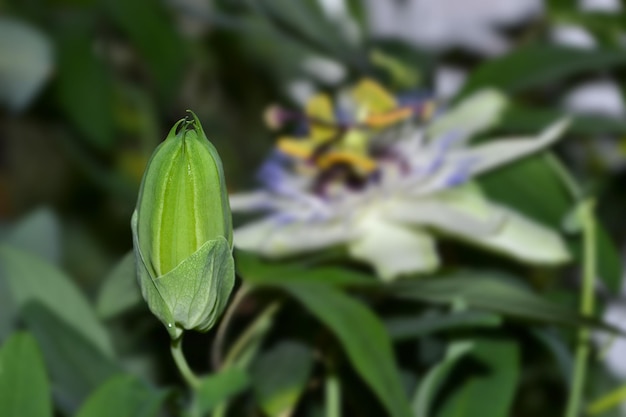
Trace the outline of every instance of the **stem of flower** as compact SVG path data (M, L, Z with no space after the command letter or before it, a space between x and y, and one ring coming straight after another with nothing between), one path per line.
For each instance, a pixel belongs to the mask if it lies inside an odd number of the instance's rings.
M247 347L256 339L266 332L271 324L271 319L280 306L280 301L275 301L266 307L238 338L228 352L223 362L222 367L227 368L238 361Z
M582 195L582 191L581 188L573 177L572 175L558 158L551 154L546 154L545 159L553 170L555 171L560 178L568 192L574 199L580 199Z
M183 336L179 337L179 338L171 341L171 350L172 356L181 374L185 380L189 387L195 390L199 387L200 383L200 379L196 376L189 366L185 358L184 354L182 350L182 342Z
M229 326L234 316L237 309L247 294L251 292L253 287L245 283L243 283L235 295L228 307L219 325L211 351L211 363L215 371L222 366L222 353L223 347Z
M580 311L582 316L589 317L593 314L594 304L594 291L596 272L595 235L595 222L593 214L594 201L588 200L583 202L579 208L579 218L582 224L584 249L583 258L583 276L581 292L581 300ZM581 327L578 333L578 338L573 379L565 415L567 417L577 417L580 413L582 397L587 368L587 364L590 350L590 332L588 327Z
M331 373L326 377L325 384L325 417L341 417L341 389L338 378L335 373Z

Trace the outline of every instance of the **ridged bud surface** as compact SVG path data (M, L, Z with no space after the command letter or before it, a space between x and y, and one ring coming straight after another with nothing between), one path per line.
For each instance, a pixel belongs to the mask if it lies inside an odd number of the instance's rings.
M194 114L192 120L181 119L172 129L167 138L155 151L149 162L143 177L136 208L132 221L138 275L143 295L152 311L165 325L173 338L179 337L183 329L193 329L205 331L212 327L223 310L234 283L234 269L232 255L232 231L231 216L221 161L215 149L206 137L197 118Z

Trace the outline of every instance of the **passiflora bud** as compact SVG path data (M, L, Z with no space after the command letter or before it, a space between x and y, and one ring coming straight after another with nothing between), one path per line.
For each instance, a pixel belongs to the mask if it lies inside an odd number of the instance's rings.
M131 223L138 278L143 296L152 312L164 323L172 338L177 339L187 328L205 332L213 326L223 311L234 284L234 263L232 253L232 233L231 214L225 184L222 163L216 150L208 140L196 115L192 113L192 120L182 119L173 127L165 141L156 149L147 165L142 181L136 208Z

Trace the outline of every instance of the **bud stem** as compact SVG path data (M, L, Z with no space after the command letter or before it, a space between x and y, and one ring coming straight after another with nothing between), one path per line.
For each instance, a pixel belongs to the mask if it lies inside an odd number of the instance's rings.
M185 380L188 385L194 390L198 389L200 385L200 380L194 373L189 366L185 358L184 354L182 350L182 340L183 336L181 335L179 338L171 341L171 350L172 356L181 374Z
M219 370L222 365L222 352L227 334L228 328L234 316L237 309L243 300L252 290L252 286L245 283L244 282L238 290L229 305L219 325L213 345L211 353L211 360L214 370Z

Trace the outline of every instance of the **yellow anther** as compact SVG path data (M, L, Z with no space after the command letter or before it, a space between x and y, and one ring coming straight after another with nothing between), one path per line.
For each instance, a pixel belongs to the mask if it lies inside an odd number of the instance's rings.
M327 169L338 164L345 164L355 168L360 172L366 174L373 172L376 169L377 165L375 161L369 157L358 155L348 152L334 151L336 152L330 152L321 156L317 161L318 165L321 169Z
M277 143L276 147L282 152L287 155L300 159L306 159L310 158L313 154L315 149L315 145L311 141L294 139L288 138L280 138Z
M310 138L317 143L322 143L331 139L336 133L336 122L334 114L333 104L331 98L325 94L317 94L310 99L306 104L306 116L311 119L310 126Z
M352 96L358 107L365 107L368 112L377 113L382 113L390 111L397 107L397 103L395 97L374 80L366 78L357 84L355 88L352 91Z
M388 112L382 113L369 115L364 121L367 126L371 128L384 128L405 120L410 119L413 115L413 110L408 107L402 107Z

